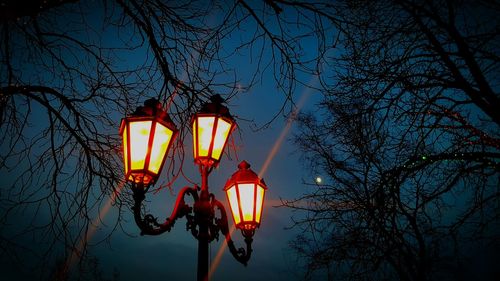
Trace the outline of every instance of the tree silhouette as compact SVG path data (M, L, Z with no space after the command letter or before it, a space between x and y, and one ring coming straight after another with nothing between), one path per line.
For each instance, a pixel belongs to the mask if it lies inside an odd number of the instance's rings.
M285 206L308 211L295 222L306 230L292 245L306 261L310 273L325 269L347 279L382 279L423 280L436 277L459 264L464 241L497 239L499 161L500 157L498 71L499 4L485 1L299 1L277 0L251 1L94 1L2 1L0 8L0 171L5 177L0 186L0 244L2 261L25 262L26 253L33 253L42 277L49 275L45 265L57 257L85 257L88 237L94 226L93 220L111 198L117 214L108 234L121 227L124 212L131 205L129 192L123 192L121 153L117 131L119 119L152 96L162 102L181 131L158 190L168 186L183 174L183 139L189 132L189 118L212 94L221 94L227 102L255 84L271 77L283 101L282 108L270 114L269 123L280 115L293 113L295 91L298 85L307 85L311 74L319 77L324 98L317 113L300 115L301 132L296 141L315 172L329 176L298 200L284 202ZM241 75L241 57L246 58L245 75Z
M499 233L500 125L499 58L500 26L498 16L500 4L482 1L339 1L329 15L340 22L339 50L337 55L327 49L317 68L326 70L320 76L324 96L318 112L301 115L298 119L301 128L295 139L314 174L326 175L322 183L314 183L302 197L282 202L285 206L305 211L305 215L295 217L295 224L305 230L291 245L305 261L309 277L326 273L330 279L361 280L405 280L462 279L464 270L461 265L470 248L480 244L498 245ZM317 10L318 17L323 11Z

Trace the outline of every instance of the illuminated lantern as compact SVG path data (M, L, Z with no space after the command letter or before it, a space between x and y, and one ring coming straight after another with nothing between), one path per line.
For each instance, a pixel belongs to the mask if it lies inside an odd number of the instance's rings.
M247 230L251 231L260 226L262 212L265 192L267 188L264 180L260 179L255 172L250 169L250 165L245 161L242 161L238 166L239 170L233 174L224 187L230 206L234 221L236 227L242 230Z
M121 120L120 131L123 141L123 148L125 177L127 181L145 185L154 184L158 178L163 166L168 152L177 134L177 129L168 115L162 108L161 104L155 99L149 99L144 103L145 107L138 107L135 113Z
M193 138L193 152L195 163L208 167L217 166L230 135L236 124L229 112L228 108L222 105L222 98L218 95L213 95L210 103L206 103L199 112L195 114L192 120Z

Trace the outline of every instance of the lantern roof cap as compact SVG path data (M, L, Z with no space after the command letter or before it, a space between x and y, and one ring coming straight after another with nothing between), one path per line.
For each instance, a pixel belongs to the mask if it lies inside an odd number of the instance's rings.
M232 186L237 183L254 183L258 184L264 188L267 189L267 185L265 184L264 180L259 178L257 174L251 169L250 168L250 164L244 160L238 165L239 169L229 178L225 185L224 190L226 190Z
M166 111L164 110L162 105L158 100L154 98L150 98L144 102L144 106L140 106L136 108L135 112L131 115L135 117L156 117L168 123L173 123L172 119L170 117Z
M225 101L218 93L210 97L210 102L207 102L203 104L199 112L200 113L205 113L216 114L220 115L224 117L233 118L230 113L228 108L224 105Z

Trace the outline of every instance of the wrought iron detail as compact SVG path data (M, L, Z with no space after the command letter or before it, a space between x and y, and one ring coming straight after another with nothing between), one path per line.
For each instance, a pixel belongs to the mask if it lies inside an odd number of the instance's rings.
M222 203L215 198L214 194L205 194L206 190L200 190L197 186L193 187L183 187L177 196L173 211L169 217L162 223L158 223L158 218L149 213L142 216L142 206L146 196L149 186L145 187L139 184L135 184L132 188L133 192L134 204L133 208L135 222L141 231L141 235L158 235L171 230L178 218L186 217L186 230L191 232L194 238L198 240L202 239L209 242L219 239L219 231L223 234L226 242L231 253L237 261L246 266L250 258L252 250L252 238L255 230L241 230L247 248L236 248L231 237L226 210ZM186 195L191 196L194 202L192 207L185 202ZM217 209L220 217L215 216ZM200 230L205 228L205 232Z

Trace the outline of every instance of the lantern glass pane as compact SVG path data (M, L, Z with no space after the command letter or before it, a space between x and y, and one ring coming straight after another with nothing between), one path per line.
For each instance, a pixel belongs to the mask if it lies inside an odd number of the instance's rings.
M239 224L241 221L240 215L238 207L239 204L238 203L237 195L235 186L233 186L226 190L226 192L230 204L231 212L232 212L235 223L235 224Z
M231 127L231 123L230 123L226 121L219 117L218 122L217 129L215 134L213 147L212 154L212 158L219 160L224 148L224 146L229 135Z
M129 126L130 130L130 150L131 170L140 170L144 169L146 154L147 156L149 138L151 127L152 120L146 121L138 121L130 122Z
M198 148L197 153L198 151L198 157L204 157L208 156L211 142L212 140L212 135L215 117L198 117L198 130L197 134L198 138Z
M148 168L153 174L158 174L167 152L168 147L172 137L173 131L163 125L157 122L156 124L155 132L153 142L151 149L151 154Z
M257 193L255 206L256 210L256 216L255 221L258 223L260 223L263 206L263 202L265 191L265 190L262 186L258 185L257 186Z
M194 118L194 121L192 125L193 139L193 154L194 158L197 158L198 154L197 147L197 123L198 118Z
M127 175L129 170L128 167L128 152L127 154L128 148L127 130L127 126L125 126L123 132L122 131L123 147L123 151L124 165L125 175Z
M242 213L243 217L243 221L248 222L254 221L253 215L254 213L254 208L255 204L254 199L255 185L253 184L248 183L246 184L238 184L239 192L240 206Z

